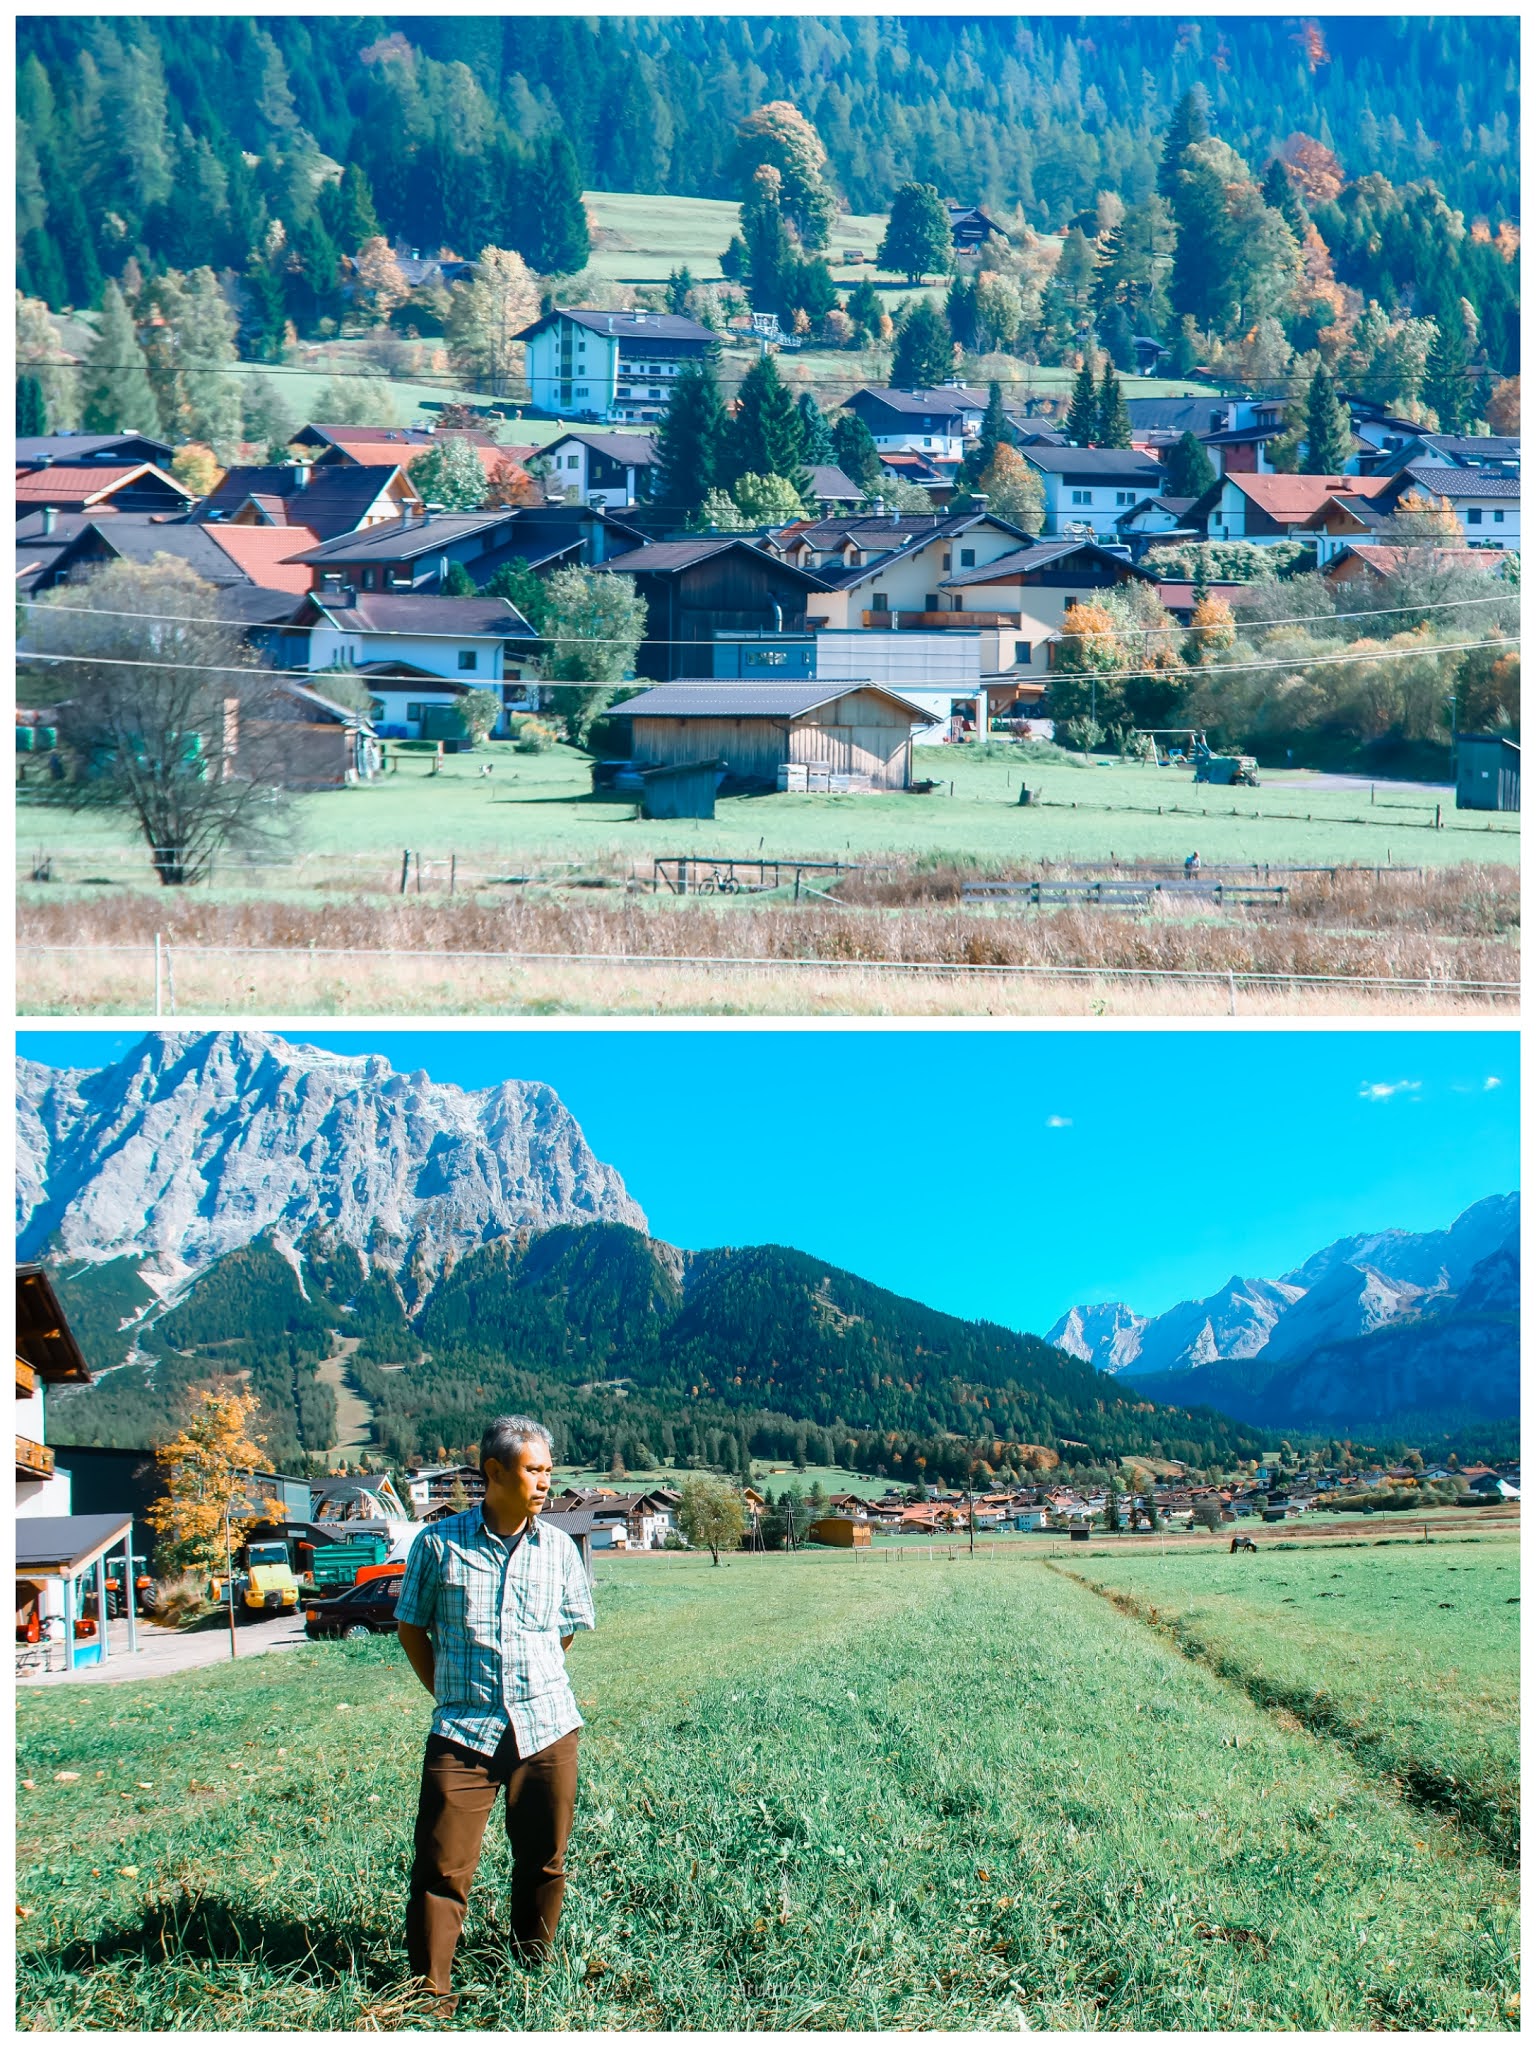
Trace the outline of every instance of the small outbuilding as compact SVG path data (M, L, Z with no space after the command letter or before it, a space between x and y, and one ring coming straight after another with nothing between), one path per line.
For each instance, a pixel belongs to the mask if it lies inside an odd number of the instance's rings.
M1461 734L1456 740L1456 808L1520 812L1520 743L1500 734Z
M846 1515L823 1516L808 1524L807 1538L812 1542L833 1547L862 1548L871 1546L871 1529L868 1521L858 1521Z
M662 685L615 706L608 716L630 721L632 760L640 769L718 759L731 782L768 788L813 786L902 790L910 788L913 732L934 722L931 713L889 689L867 682L806 679L783 683L688 679ZM784 767L806 769L807 780L779 775Z

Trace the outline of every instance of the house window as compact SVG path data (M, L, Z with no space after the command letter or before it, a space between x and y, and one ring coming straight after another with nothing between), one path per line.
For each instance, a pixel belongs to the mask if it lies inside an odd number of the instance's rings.
M362 588L369 590L375 589L375 571L371 568L364 568L362 572Z
M889 608L889 600L886 593L878 591L872 594L871 603L871 609L876 612L887 612Z
M1470 508L1466 513L1468 525L1480 525L1482 521L1482 508Z
M1503 509L1496 509L1493 513L1493 523L1504 523L1505 515Z
M940 599L938 593L927 593L924 600L924 609L928 612L937 612L940 608Z
M406 716L407 722L420 722L423 718L427 708L424 704L408 702L406 706Z
M951 568L951 556L948 552L942 555L942 568L945 573L949 572Z
M565 465L568 470L576 470L579 466L579 455L575 453L571 453L565 459Z
M960 553L960 564L962 569L974 567L976 562L975 548L961 548Z
M923 447L932 447L933 443L933 437L926 434L923 438Z
M458 653L458 670L463 671L474 671L478 669L478 651L461 649Z
M1014 666L1030 665L1032 658L1032 648L1030 642L1023 640L1015 642Z
M1071 493L1071 503L1076 506L1089 506L1093 500L1091 490L1083 489L1073 489Z
M1135 502L1133 493L1126 491L1117 491L1115 501L1117 506L1130 506Z

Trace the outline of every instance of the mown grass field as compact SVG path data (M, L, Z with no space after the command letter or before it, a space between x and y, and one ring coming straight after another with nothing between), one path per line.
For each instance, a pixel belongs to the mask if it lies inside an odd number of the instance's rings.
M1513 1857L1518 1837L1518 1697L1519 1585L1516 1546L1507 1538L1474 1551L1457 1542L1394 1549L1389 1565L1371 1548L1261 1549L1260 1555L1229 1560L1240 1569L1212 1571L1207 1558L1176 1554L1094 1558L1081 1567L1084 1577L1168 1634L1188 1654L1230 1674L1256 1698L1349 1745L1362 1764L1399 1778L1413 1796L1459 1814L1499 1851Z
M1221 861L1426 866L1519 861L1518 822L1505 816L1455 811L1442 789L1380 791L1335 788L1305 770L1266 772L1259 789L1197 787L1187 771L1079 758L1052 751L1043 759L1000 745L916 749L916 774L941 780L931 794L767 795L721 798L715 820L636 820L633 803L592 796L588 757L564 745L530 757L499 745L448 758L435 776L422 756L401 756L401 767L370 786L304 795L292 805L292 854L394 861L407 845L434 859L475 857L523 866L583 862L610 868L681 852L860 860L888 854L981 861L1143 859L1180 860L1197 845L1207 866ZM24 790L17 811L18 852L26 875L36 849L57 854L64 879L95 858L141 861L142 848L125 824L97 816L72 816L29 799ZM1021 779L1039 796L1028 809L1017 804ZM140 879L154 887L145 860Z
M888 1555L598 1561L599 1633L578 1639L570 1663L588 1723L566 1919L552 1965L529 1977L503 1959L505 1851L492 1826L460 1958L457 2027L508 2029L1513 2029L1518 2025L1515 1876L1475 1828L1405 1797L1349 1745L1276 1713L1062 1571L1027 1561L930 1563ZM426 1701L391 1640L321 1646L157 1683L23 1695L19 1702L20 2025L30 2029L384 2028L417 2024L399 1932ZM1364 1553L1391 1662L1449 1682L1454 1647L1393 1599L1422 1567L1398 1547ZM1505 1551L1464 1545L1469 1631L1503 1598ZM1239 1578L1253 1559L1200 1558L1213 1583ZM1343 1643L1360 1617L1329 1608L1319 1627Z

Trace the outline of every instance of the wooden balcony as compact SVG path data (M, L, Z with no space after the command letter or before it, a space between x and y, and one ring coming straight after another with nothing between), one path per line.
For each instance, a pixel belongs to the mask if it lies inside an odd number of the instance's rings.
M16 1440L17 1450L17 1479L47 1479L53 1476L55 1467L53 1451L48 1447L18 1435Z
M16 1362L16 1392L19 1399L29 1398L37 1391L37 1376L34 1368L29 1363L18 1356Z
M1022 615L1017 612L983 611L865 611L860 615L865 629L912 631L964 631L1020 629Z

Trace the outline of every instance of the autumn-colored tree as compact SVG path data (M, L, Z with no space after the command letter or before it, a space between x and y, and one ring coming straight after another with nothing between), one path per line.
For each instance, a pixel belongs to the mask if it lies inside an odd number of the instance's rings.
M283 1504L270 1498L253 1499L252 1475L259 1465L265 1437L250 1430L261 1403L256 1395L215 1386L199 1390L192 1416L181 1431L155 1450L162 1495L145 1512L159 1539L156 1561L163 1572L219 1568L256 1522L266 1516L282 1519Z
M536 504L542 501L542 495L533 478L510 454L493 458L486 475L484 505L512 508Z
M1004 442L998 445L990 463L980 478L980 489L985 493L989 512L1032 535L1039 535L1044 525L1043 488L1039 473L1031 467L1014 447Z
M517 250L488 246L480 252L471 281L454 286L448 324L455 355L464 372L477 378L489 392L500 395L521 366L523 344L516 338L538 318L540 303L539 282Z
M1217 653L1230 649L1235 641L1235 625L1231 607L1223 598L1206 593L1194 606L1191 617L1191 628L1185 643L1186 658L1193 664L1201 664Z
M1490 431L1495 434L1512 436L1520 434L1520 379L1518 375L1495 382L1488 401L1487 418Z
M1337 198L1345 183L1345 173L1337 156L1321 142L1300 133L1292 133L1281 147L1280 155L1292 173L1297 185L1310 204L1327 203Z
M1065 612L1050 689L1051 714L1059 732L1076 718L1104 728L1117 722L1124 713L1124 690L1118 674L1124 663L1116 618L1101 605L1073 602Z
M208 497L216 488L224 473L213 451L206 443L188 442L176 450L171 465L172 474L200 498Z
M362 305L380 323L386 321L392 311L408 297L409 288L386 237L376 235L365 241L353 261Z
M781 181L781 203L786 219L794 228L804 249L813 251L824 246L837 215L837 201L826 181L827 153L813 125L788 101L773 101L755 110L738 125L735 166L739 186L745 192L759 166L773 166Z
M1410 489L1398 502L1392 517L1390 538L1395 545L1407 542L1460 544L1463 538L1461 527L1449 499Z

